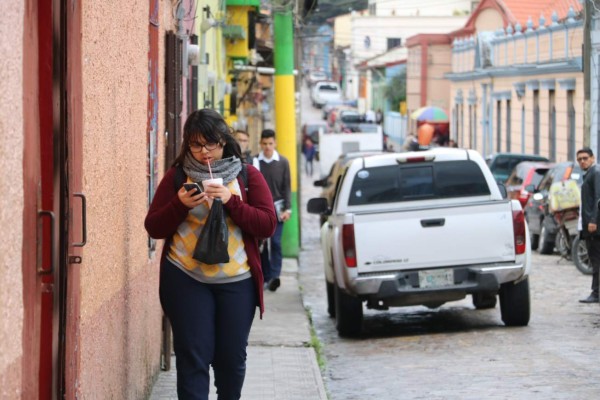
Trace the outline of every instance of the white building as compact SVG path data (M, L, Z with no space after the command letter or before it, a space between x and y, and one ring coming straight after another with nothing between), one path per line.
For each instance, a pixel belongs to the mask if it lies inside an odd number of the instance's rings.
M369 14L376 16L440 16L463 15L469 14L477 5L481 1L477 0L421 0L417 1L411 0L369 0L368 5Z

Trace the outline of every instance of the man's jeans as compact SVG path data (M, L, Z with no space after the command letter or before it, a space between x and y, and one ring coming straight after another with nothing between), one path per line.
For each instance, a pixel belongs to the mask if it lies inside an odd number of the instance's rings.
M261 253L261 262L265 283L272 279L279 278L282 267L282 261L281 240L283 228L283 222L278 222L276 228L275 232L271 238L265 244Z

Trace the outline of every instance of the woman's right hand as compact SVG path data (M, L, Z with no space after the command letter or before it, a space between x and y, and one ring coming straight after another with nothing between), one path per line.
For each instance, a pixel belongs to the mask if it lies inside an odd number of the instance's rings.
M199 205L206 200L204 193L196 193L195 189L190 191L186 191L184 187L181 187L177 194L181 202L187 207L191 209Z

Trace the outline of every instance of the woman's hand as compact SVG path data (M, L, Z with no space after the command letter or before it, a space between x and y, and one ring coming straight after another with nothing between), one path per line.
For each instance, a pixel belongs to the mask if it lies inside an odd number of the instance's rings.
M181 202L187 207L191 209L199 205L203 202L207 200L205 193L197 193L195 188L187 192L184 187L181 187L177 194Z
M228 188L222 185L215 183L209 183L204 187L204 192L208 197L213 199L216 198L220 198L225 205L231 198L232 194Z

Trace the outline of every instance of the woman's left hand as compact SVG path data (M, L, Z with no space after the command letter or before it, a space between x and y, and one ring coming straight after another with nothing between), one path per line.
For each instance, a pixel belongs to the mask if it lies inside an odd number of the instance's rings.
M211 183L206 185L205 190L206 195L212 198L220 198L225 205L228 202L232 195L232 194L228 188L222 185Z

